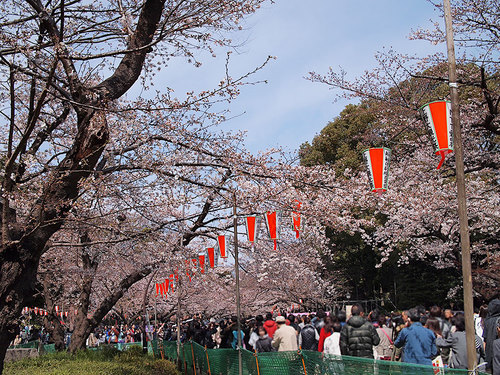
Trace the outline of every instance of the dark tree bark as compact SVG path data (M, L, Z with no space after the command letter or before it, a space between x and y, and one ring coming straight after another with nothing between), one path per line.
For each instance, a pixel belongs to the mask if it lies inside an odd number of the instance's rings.
M49 280L50 275L45 275L43 282L43 295L45 302L45 306L48 312L47 316L44 317L44 326L54 342L56 351L61 351L65 350L64 336L65 334L64 329L60 322L59 318L54 313L55 308L54 301L52 297L52 293L50 292L51 284Z
M104 299L91 318L87 318L88 307L88 303L80 308L77 315L75 323L75 328L69 348L69 352L74 352L80 349L85 349L86 345L86 341L91 332L97 327L105 316L125 293L130 287L138 281L141 280L152 272L152 266L147 266L130 274L122 280L114 292ZM90 283L90 288L82 291L80 302L84 302L81 300L90 297L91 282Z

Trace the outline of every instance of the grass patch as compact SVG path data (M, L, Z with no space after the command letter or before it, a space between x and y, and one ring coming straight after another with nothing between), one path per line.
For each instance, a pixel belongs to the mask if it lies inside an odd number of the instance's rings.
M94 351L88 350L80 351L73 355L67 352L53 353L31 359L25 359L20 361L5 363L4 375L107 375L111 374L116 375L180 375L175 366L172 362L166 360L156 359L142 353L142 348L137 348L133 347L123 352L121 352L112 347L103 347L102 349Z

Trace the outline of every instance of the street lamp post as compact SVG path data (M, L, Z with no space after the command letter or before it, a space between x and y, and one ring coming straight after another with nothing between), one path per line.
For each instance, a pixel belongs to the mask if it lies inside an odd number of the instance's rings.
M237 193L233 192L233 220L234 242L235 273L236 283L236 299L237 321L237 334L238 356L238 367L239 375L242 375L242 355L241 348L242 350L241 331L241 316L240 299L239 276L239 264L238 241L238 232L237 227L238 223L237 218L237 205L236 194Z
M449 83L451 98L455 159L458 208L462 262L464 306L466 329L467 362L469 372L473 372L476 366L475 333L473 311L472 278L470 250L470 243L466 201L465 180L462 139L461 135L459 97L458 91L454 43L450 0L443 0L446 31L446 37L449 71Z

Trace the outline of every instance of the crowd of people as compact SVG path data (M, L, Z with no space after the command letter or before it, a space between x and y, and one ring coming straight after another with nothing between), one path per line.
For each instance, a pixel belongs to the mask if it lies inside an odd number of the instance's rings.
M443 310L438 306L432 306L428 311L421 305L398 314L381 314L377 309L366 313L360 305L354 304L347 317L346 311L339 311L335 314L319 311L314 314L294 314L274 316L270 313L243 320L241 324L241 340L244 348L258 352L301 350L316 350L328 355L345 355L427 365L432 365L437 358L444 366L459 369L467 369L467 356L464 313L460 311ZM476 359L478 364L495 375L500 375L500 299L493 299L488 306L482 306L474 316ZM238 335L237 318L205 321L201 316L196 316L190 321L182 325L180 341L192 340L208 348L237 348ZM173 341L177 339L177 332L173 324L163 326L161 332L164 339Z
M467 354L464 313L460 311L443 310L437 305L427 310L420 306L398 313L384 314L377 310L366 312L360 304L354 304L348 311L340 310L335 313L324 312L291 314L269 313L244 319L240 322L242 346L248 350L260 352L307 350L319 351L327 355L344 355L429 365L438 359L444 366L460 369L467 369ZM145 332L148 340L161 339L168 341L177 341L178 332L182 343L191 340L210 349L238 347L238 325L236 316L217 320L195 315L192 319L184 320L179 328L172 322L145 326ZM500 375L500 299L494 299L487 305L482 305L474 316L476 357L477 363L495 375ZM138 324L102 325L88 337L87 346L92 347L104 344L114 344L138 342L144 339L143 325ZM14 344L18 344L36 336L44 343L49 339L44 331L30 332L27 326L16 339ZM71 341L71 335L68 331L66 345Z

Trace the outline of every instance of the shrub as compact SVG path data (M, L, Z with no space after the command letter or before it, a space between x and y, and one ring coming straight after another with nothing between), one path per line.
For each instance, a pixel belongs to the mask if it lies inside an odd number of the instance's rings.
M114 348L109 346L103 347L98 350L86 350L80 351L73 355L67 352L53 353L31 359L26 359L16 362L5 364L4 375L86 375L90 374L95 375L181 375L176 369L174 364L168 361L154 358L142 353L142 347L130 348L124 352L120 352Z
M177 370L177 369L174 363L170 361L162 359L155 361L153 365L153 370L150 375L177 375L181 373Z

